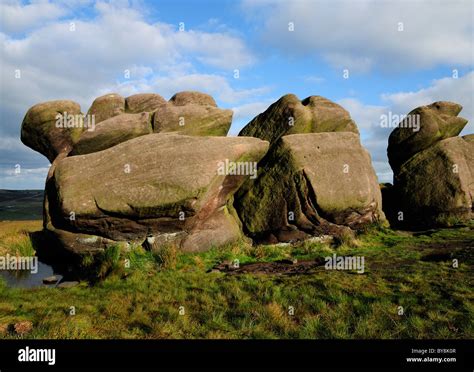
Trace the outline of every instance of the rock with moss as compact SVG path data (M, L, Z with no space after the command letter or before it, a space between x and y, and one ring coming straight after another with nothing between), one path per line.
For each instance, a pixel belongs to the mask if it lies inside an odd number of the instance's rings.
M151 112L155 110L162 105L166 104L167 102L163 97L157 94L151 93L142 93L130 96L125 99L125 112L130 113L134 113Z
M474 142L474 134L468 134L470 135L466 135L462 137L463 139L469 143L473 144Z
M75 102L66 100L56 100L42 103L35 105L28 110L23 120L21 128L21 139L24 144L44 155L52 162L60 153L69 153L74 145L78 140L84 129L84 118L79 104Z
M120 95L116 93L110 93L99 97L94 100L91 106L88 111L87 116L93 119L96 124L101 122L112 117L119 115L125 112L125 98Z
M48 231L64 231L74 234L96 236L116 242L143 242L147 239L166 240L186 251L201 251L241 238L241 230L231 203L232 196L239 187L252 173L247 173L264 155L269 147L267 142L254 138L224 137L203 137L187 136L174 133L160 133L140 136L99 152L62 158L56 163L46 186ZM69 251L84 248L84 239L72 247L68 247L75 238L69 236L63 241ZM104 239L86 240L92 247L103 246Z
M250 136L260 138L268 141L272 144L284 135L308 133L335 132L350 132L358 134L358 130L355 123L351 118L349 113L341 106L321 96L311 96L301 101L293 94L287 94L271 105L267 110L256 117L243 128L238 136Z
M233 112L231 110L218 108L213 98L207 94L196 92L180 92L173 96L166 105L162 105L154 111L153 128L155 133L175 132L187 135L200 136L226 136L231 125Z
M259 164L258 178L247 180L236 195L235 206L242 221L245 231L256 240L267 241L284 241L301 240L313 235L332 235L341 236L365 225L384 220L384 215L381 208L381 193L369 154L361 145L358 134L347 132L317 133L285 135L278 140Z
M151 123L152 117L149 112L144 112L137 114L122 114L102 121L84 132L74 146L71 155L77 155L86 154L103 150L114 146L127 140L148 134L153 132Z
M401 224L410 227L450 226L468 221L474 218L473 209L474 185L474 142L471 136L449 138L438 142L429 148L417 153L406 162L402 166L395 178L395 186L398 200L397 213L401 218Z
M426 106L422 106L413 110L399 123L397 128L390 134L387 152L390 165L396 174L404 163L417 153L434 145L441 140L453 137L458 136L467 123L467 120L458 116L463 107L456 103L444 101L439 101Z
M394 184L389 193L385 193L384 199L390 207L389 219L391 224L405 228L428 228L438 226L448 226L458 223L464 223L472 219L472 200L474 193L474 135L457 137L467 123L466 119L457 117L463 107L456 103L441 101L413 109L391 134L389 140L388 154L390 163L394 172Z
M183 106L189 104L194 104L204 106L208 106L217 107L216 103L212 96L201 92L193 91L184 91L175 94L170 100L175 106Z
M232 111L219 109L211 96L203 93L191 91L177 93L169 101L165 101L160 95L149 93L132 95L124 100L121 96L112 93L98 98L94 101L87 117L87 123L91 123L75 145L71 155L86 154L106 149L133 138L155 132L175 132L189 135L206 136L225 136L230 128L232 117Z

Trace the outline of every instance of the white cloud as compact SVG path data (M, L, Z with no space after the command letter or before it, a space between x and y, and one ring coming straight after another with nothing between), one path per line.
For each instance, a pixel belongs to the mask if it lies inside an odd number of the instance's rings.
M41 188L44 186L37 186L40 185L44 185L45 181L49 168L45 167L39 168L26 168L22 166L20 169L20 173L16 173L15 167L4 168L0 168L0 189L19 189L19 185L21 189L32 189Z
M15 168L2 169L2 173L8 177L9 176L15 177L17 178L22 177L26 177L38 175L43 176L49 171L49 167L37 168L21 168L21 163L19 168L19 172L18 174Z
M57 19L57 18L66 14L66 9L56 4L45 1L34 2L23 6L19 1L3 1L0 5L0 30L6 32L19 32L31 29L36 27L39 25L51 20Z
M69 99L78 102L85 113L94 98L107 92L116 91L126 96L133 93L156 92L168 98L178 91L191 89L207 92L222 102L233 104L258 96L265 88L235 89L232 77L232 70L245 68L256 60L241 38L222 25L215 31L191 30L180 32L177 25L148 21L147 10L140 2L119 1L110 3L98 2L84 14L86 1L77 0L71 1L62 0L53 2L39 1L26 5L15 1L4 2L0 5L2 26L0 36L0 65L1 99L0 114L0 144L1 164L10 166L17 163L26 164L30 167L42 167L48 161L20 143L20 128L22 119L28 108L37 103L57 99ZM12 178L8 182L17 182L20 186L26 179ZM126 70L131 71L129 80L125 75ZM217 67L218 72L208 73L212 69ZM14 76L19 70L21 78ZM69 29L74 21L74 30Z
M345 98L336 102L350 112L351 116L358 126L360 130L361 129L369 130L379 125L379 121L380 115L386 113L386 107L377 105L367 105L354 98Z
M300 54L320 56L338 68L348 68L352 70L367 71L376 66L383 69L394 70L405 68L427 68L442 64L452 66L470 66L473 62L473 41L472 0L453 0L449 2L424 0L408 2L368 0L333 0L329 6L326 2L306 0L292 1L267 1L243 1L242 8L253 22L264 20L262 35L264 44L276 47L286 54ZM293 21L294 31L290 33L288 23ZM404 31L397 31L401 25Z
M212 95L221 101L227 103L233 103L254 98L260 95L268 92L269 88L265 87L246 89L233 89L227 79L221 76L213 74L188 74L188 75L157 77L152 80L152 85L166 96L170 96L178 91L189 90L197 90L205 92Z
M265 111L276 99L269 99L264 101L256 102L249 103L234 107L232 109L234 113L233 118L233 122L228 135L237 135L244 126L255 117L259 114Z
M96 8L98 16L89 20L73 20L75 24L75 31L70 31L70 20L56 21L39 28L21 38L17 38L0 33L0 42L3 47L1 77L5 92L9 93L1 98L7 106L23 107L24 111L34 103L51 99L66 98L77 100L82 105L89 105L92 99L103 89L110 90L123 83L125 70L130 70L131 74L129 84L140 83L143 78L152 73L161 76L189 75L188 81L197 74L193 64L197 60L210 66L217 66L231 71L235 68L240 68L253 62L253 57L240 38L226 34L195 31L179 32L174 25L147 22L139 11L135 9L102 3L97 3ZM229 82L224 90L229 93L228 100L239 99L246 93L232 90ZM21 70L21 79L14 79L15 70ZM215 75L214 81L220 81L223 77ZM161 88L156 91L161 94Z
M242 105L232 108L234 112L234 118L238 120L244 119L248 119L248 118L252 119L259 114L265 111L275 100L270 99L265 101L259 102L255 102Z

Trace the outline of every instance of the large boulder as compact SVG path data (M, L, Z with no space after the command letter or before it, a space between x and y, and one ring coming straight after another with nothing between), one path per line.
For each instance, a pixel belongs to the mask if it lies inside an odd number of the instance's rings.
M148 111L136 114L123 114L109 118L95 125L94 130L88 130L83 133L78 141L75 145L71 155L75 155L86 154L103 150L133 138L149 134L153 132L151 122L152 116Z
M161 105L154 111L153 124L154 133L167 132L177 132L182 134L198 136L226 136L231 125L233 112L227 109L219 109L211 96L197 92L180 92L173 96L166 105Z
M396 209L401 224L413 227L418 226L442 226L451 225L474 218L473 208L474 188L474 135L469 136L449 138L438 142L429 148L417 153L402 165L395 179L395 185L398 201Z
M462 109L462 106L456 103L441 101L428 105L419 107L411 111L407 116L390 135L387 152L390 165L396 174L403 163L408 160L417 153L432 146L443 139L458 136L467 123L466 119L457 116Z
M238 136L251 136L263 139L273 143L284 135L293 134L311 133L332 132L352 132L358 134L357 126L351 118L349 113L339 105L323 97L317 96L311 96L301 101L293 94L287 94L271 105L267 110L256 117L241 130Z
M125 112L125 98L120 95L116 93L110 93L99 97L94 100L91 106L88 111L87 115L90 120L94 120L95 124L99 123L114 116L119 115Z
M299 240L310 235L329 234L337 235L346 232L349 228L356 229L370 223L384 220L384 215L381 209L381 195L376 175L372 167L369 153L362 147L357 134L348 132L316 133L285 135L276 142L265 157L259 164L259 170L257 179L248 179L237 193L234 204L244 226L244 230L255 239L265 241L284 241Z
M75 102L67 100L56 100L42 103L32 106L27 112L23 120L21 130L21 139L24 144L44 155L52 162L60 153L68 153L72 148L75 142L77 142L81 134L85 128L81 111L80 105Z
M389 140L388 153L390 164L394 172L394 185L389 191L384 193L384 203L392 225L408 228L426 228L438 226L447 226L473 219L472 208L472 201L474 194L474 135L457 137L468 121L457 116L462 108L459 104L442 101L413 109L391 134Z
M130 96L125 99L125 111L128 113L135 113L150 112L156 110L160 106L166 104L167 102L163 97L157 94L151 93L143 93L141 94L137 94Z
M111 241L124 243L131 242L160 241L174 244L186 251L200 251L241 238L241 230L232 205L232 196L249 175L233 172L221 172L223 164L254 164L262 158L268 149L268 143L255 138L227 137L198 137L169 133L161 133L139 136L99 152L63 158L56 163L47 184L47 230L57 234L65 249L72 251L85 251L99 249Z

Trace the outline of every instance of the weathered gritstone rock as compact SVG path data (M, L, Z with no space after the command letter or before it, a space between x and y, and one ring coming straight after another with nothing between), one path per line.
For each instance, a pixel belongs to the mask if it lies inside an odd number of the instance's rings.
M88 130L83 133L78 141L75 145L71 155L77 155L86 154L103 150L109 148L133 138L153 133L151 121L152 117L150 113L146 112L136 114L122 114L102 121L96 125L93 131Z
M115 94L106 95L95 100L89 112L95 115L95 127L84 131L70 155L80 155L99 151L109 148L127 140L152 133L171 132L200 136L225 136L230 128L232 117L232 111L219 109L212 97L206 94L197 92L182 92L175 94L168 103L160 96L156 94L139 94L127 97L122 106L122 97Z
M60 154L69 152L84 130L83 117L81 110L80 105L75 102L66 100L56 100L42 103L35 105L28 110L22 123L21 132L21 139L24 144L45 156L52 162Z
M217 166L222 162L258 162L268 150L268 143L257 139L204 137L196 138L163 132L174 132L198 136L225 136L231 124L232 111L219 109L211 96L198 92L179 92L166 102L159 94L138 94L125 98L114 92L95 99L85 119L78 104L71 101L52 101L33 106L27 113L22 125L22 142L45 155L52 163L46 181L43 215L45 232L57 243L53 253L67 256L98 252L117 244L123 248L143 244L152 250L164 244L175 244L188 251L209 249L214 245L220 245L241 237L241 224L232 206L233 194L249 175L217 174ZM58 126L58 114L67 114L62 125Z
M94 101L88 112L87 116L91 118L94 114L95 125L105 120L125 112L125 99L121 95L114 93L110 93L97 98Z
M271 105L267 110L256 117L241 130L238 136L251 136L263 139L268 141L272 144L284 135L308 133L335 132L352 132L358 134L357 126L351 118L349 113L339 105L323 97L317 96L311 96L301 101L293 94L287 94Z
M409 226L426 226L451 225L461 221L465 221L474 218L473 208L474 188L474 141L472 136L450 138L443 140L411 157L409 161L405 162L396 176L395 188L399 202L396 208L397 212L403 212L404 223Z
M225 137L231 124L232 111L219 109L211 96L197 92L179 92L168 101L156 94L136 94L125 99L116 93L97 98L90 107L88 124L72 132L49 127L54 110L80 113L80 106L69 101L31 108L24 121L25 143L45 154L52 162L46 182L44 208L44 229L57 244L58 251L76 256L86 253L97 253L117 244L125 250L137 244L153 250L169 243L187 251L201 251L243 238L242 228L255 239L276 243L306 239L314 235L343 236L362 226L385 219L381 209L380 192L368 153L360 145L357 128L346 109L322 97L312 96L301 101L294 95L284 96L248 124L238 137ZM253 173L258 162L258 174ZM259 138L242 137L248 134ZM243 188L233 197L245 181Z
M255 138L227 137L198 137L161 133L145 135L122 143L100 152L63 158L57 162L47 183L45 209L48 230L58 235L66 249L77 251L100 249L111 242L144 242L148 237L163 238L172 237L172 243L187 251L200 251L241 238L241 231L230 201L233 194L249 175L218 175L219 165L227 160L231 162L258 162L268 150L268 143ZM93 235L80 240L75 234Z
M142 94L137 94L130 96L125 99L125 111L128 113L134 113L151 112L155 110L160 106L166 104L167 102L163 97L157 94L151 93L144 93Z
M466 135L462 137L463 139L469 143L474 144L474 134L468 134L470 135Z
M419 132L407 126L407 119L401 122L397 128L390 134L388 152L389 160L394 172L394 185L384 193L384 204L392 224L408 228L424 228L438 226L448 226L461 222L465 222L473 218L472 207L474 192L474 135L457 137L468 121L457 116L462 108L459 104L441 101L414 109L409 115L413 123L413 115L418 115Z
M169 100L167 104L159 106L154 112L153 123L153 129L155 133L166 132L176 132L187 135L202 136L226 136L231 125L233 112L226 109L219 109L211 96L197 92L180 92L175 95Z
M217 107L217 105L213 97L207 94L195 91L186 91L180 92L175 94L170 100L175 106L183 106L189 104L195 104L204 106L208 106Z
M458 136L467 123L466 119L457 116L462 109L461 105L450 102L441 101L425 106L419 107L411 111L407 116L391 134L389 138L389 143L387 152L390 165L396 174L402 165L417 153L432 146L443 139Z
M357 134L347 132L319 133L285 135L273 146L259 165L258 179L247 180L237 193L234 204L243 224L245 231L255 239L270 242L300 240L313 235L342 235L350 232L350 228L358 228L366 224L384 220L384 215L381 209L381 194L368 152L361 145Z

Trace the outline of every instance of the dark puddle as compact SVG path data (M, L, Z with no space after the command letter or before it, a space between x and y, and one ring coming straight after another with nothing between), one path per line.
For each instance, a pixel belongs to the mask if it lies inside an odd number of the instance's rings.
M4 279L8 287L19 288L55 287L61 278L62 280L62 275L58 274L51 266L42 262L38 261L37 271L33 272L26 270L0 270L0 277ZM48 284L44 284L43 281L44 278L53 277L51 276L56 276L58 280L54 283Z
M56 253L54 248L47 239L42 231L29 233L34 248L38 257L37 266L33 266L38 270L0 270L0 276L6 283L7 287L18 288L53 288L58 286L64 282L69 282L78 280L77 270L74 269L74 265L68 257L64 257ZM49 254L45 254L42 252L49 252Z

